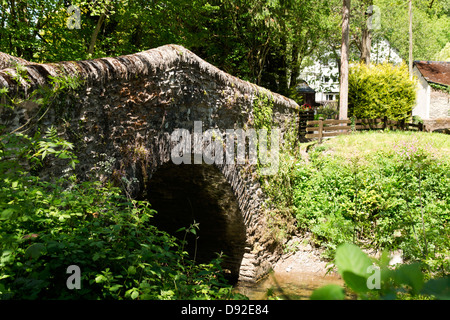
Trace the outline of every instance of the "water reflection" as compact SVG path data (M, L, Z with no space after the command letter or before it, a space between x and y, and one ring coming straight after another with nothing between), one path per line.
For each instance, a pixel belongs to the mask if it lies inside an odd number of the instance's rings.
M337 275L321 275L315 273L295 272L276 272L267 276L267 277L256 283L238 282L235 288L236 291L246 296L251 300L265 300L268 298L268 294L274 297L285 298L287 297L293 300L308 300L310 296L315 289L328 284L337 284L343 286L344 281Z

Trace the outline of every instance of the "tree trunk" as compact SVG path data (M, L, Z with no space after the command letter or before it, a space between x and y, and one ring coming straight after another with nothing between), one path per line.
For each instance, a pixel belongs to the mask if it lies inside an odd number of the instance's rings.
M99 32L102 24L106 17L106 14L104 13L103 12L99 18L99 19L95 29L92 35L88 52L89 54L93 54L95 45L97 38Z
M369 65L371 61L371 47L372 33L368 28L364 28L362 31L362 36L361 51L360 60L361 62L367 64L365 65Z
M412 0L409 0L409 67L410 79L414 78L413 77L413 46L412 27Z
M380 23L376 19L378 18L373 4L374 0L370 0L363 3L369 7L364 11L364 15L367 19L362 27L361 42L361 48L360 62L367 64L365 65L370 65L371 59L372 30L379 27L375 24Z
M343 0L343 9L342 32L341 59L341 63L340 88L339 111L339 119L343 120L347 119L348 107L348 90L349 58L349 24L350 12L351 0Z
M299 56L299 49L298 45L294 43L293 46L292 52L291 71L289 85L289 89L295 89L297 85L300 71L301 60Z

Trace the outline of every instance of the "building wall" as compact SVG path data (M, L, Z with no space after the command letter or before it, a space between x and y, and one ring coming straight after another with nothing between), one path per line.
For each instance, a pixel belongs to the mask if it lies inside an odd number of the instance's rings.
M450 94L442 91L431 88L430 93L430 110L429 119L437 119L450 118Z
M428 83L423 77L415 66L413 70L415 76L418 78L418 83L416 101L416 105L413 109L412 114L414 116L418 116L422 119L429 119L430 113L430 94L431 88Z

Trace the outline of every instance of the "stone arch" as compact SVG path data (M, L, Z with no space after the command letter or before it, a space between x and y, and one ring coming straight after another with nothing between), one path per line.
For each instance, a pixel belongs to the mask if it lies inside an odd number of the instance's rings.
M157 212L152 222L159 228L183 239L186 237L187 243L186 248L195 262L207 263L216 257L216 253L224 253L224 258L222 266L230 280L237 280L247 244L246 228L240 207L231 186L217 166L206 164L183 164L177 165L170 162L166 162L156 170L146 186L146 198ZM175 232L180 228L188 227L195 222L200 225L195 235Z
M42 131L49 126L57 126L63 137L74 144L78 159L77 174L82 177L108 180L127 181L127 191L134 196L138 196L158 169L170 161L170 133L179 128L191 130L195 120L205 121L205 129L217 129L223 132L227 129L255 128L255 120L260 96L271 101L270 113L272 125L281 129L281 135L292 129L292 122L297 129L299 107L294 101L223 72L177 44L165 46L116 58L109 57L85 61L74 61L44 64L24 63L28 79L16 82L14 69L0 69L0 87L25 98L36 88L50 84L50 76L75 75L83 80L82 86L54 103L54 108L49 108L44 117L39 116L40 106L25 103L10 113L0 109L0 125L5 125L8 130L36 126L37 118ZM259 184L259 177L253 166L247 163L242 165L224 164L216 166L225 180L230 185L243 219L246 240L238 277L242 280L256 281L267 272L278 257L261 209L265 196ZM43 177L63 172L66 168L54 163L54 167L46 167L42 173ZM10 56L0 55L0 68L7 68L11 66L10 62L2 63Z
M267 273L271 267L271 263L277 259L272 250L266 250L272 241L267 237L263 242L265 223L261 208L265 198L257 176L254 172L249 171L249 165L229 164L225 163L221 164L194 164L193 158L191 164L183 164L175 165L171 159L171 151L176 143L171 141L168 133L164 133L152 142L141 141L148 155L147 159L133 157L128 153L114 156L118 159L116 169L125 168L122 174L131 183L127 186L129 194L136 198L149 201L153 208L158 212L155 218L156 225L162 229L174 235L179 228L188 227L195 219L185 218L173 212L179 206L177 202L186 197L178 196L182 193L190 193L191 198L197 195L210 202L208 206L200 206L201 211L210 208L214 209L213 215L216 219L217 226L205 216L205 212L193 216L200 225L196 257L198 262L207 262L215 257L215 253L223 253L226 257L222 266L226 270L229 280L256 281ZM195 240L192 236L190 245L195 246ZM196 187L200 188L195 193L191 188ZM208 247L208 241L214 242ZM156 189L156 195L151 193ZM193 248L190 253L193 257ZM198 208L199 202L195 202Z

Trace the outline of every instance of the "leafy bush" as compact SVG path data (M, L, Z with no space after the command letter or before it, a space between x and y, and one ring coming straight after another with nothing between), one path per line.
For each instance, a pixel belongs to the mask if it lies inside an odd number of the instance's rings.
M73 174L68 180L60 179L50 182L41 180L38 176L30 174L30 168L39 169L45 157L65 159L74 163L70 143L57 139L53 129L44 136L31 138L25 135L13 134L0 136L0 299L216 299L232 297L231 289L222 276L219 257L209 264L197 265L189 260L183 246L173 237L159 230L151 224L154 212L146 201L132 201L122 196L119 189L101 185L97 182L80 182ZM78 266L81 271L81 289L71 289L65 284L68 279L67 268L72 265Z
M293 187L295 212L299 228L310 231L314 234L316 243L326 249L326 255L331 259L340 243L353 242L374 249L402 250L405 258L411 260L418 260L427 264L430 270L446 273L450 272L449 251L449 197L450 191L448 158L437 156L438 150L434 146L407 134L383 133L391 139L386 139L386 147L372 150L360 146L360 152L350 152L347 157L338 155L339 149L332 147L340 140L336 137L333 143L327 143L317 147L310 154L310 162L299 162L294 174ZM381 134L377 133L373 138L367 133L360 136L365 145L370 145L371 139L380 139ZM432 142L435 135L427 134L428 140Z
M371 119L387 117L388 119L395 120L405 119L412 110L414 106L416 97L416 85L415 80L410 80L407 67L406 65L396 66L386 63L385 64L373 65L358 64L351 67L349 74L349 115L354 116L360 119Z
M395 268L388 265L390 260L388 251L384 251L381 257L378 259L371 258L355 245L346 242L338 247L335 258L335 263L339 273L343 278L346 287L360 299L381 299L385 300L402 299L439 299L446 300L450 299L450 277L437 278L426 281L421 265L418 263L401 265ZM315 290L311 296L312 300L345 300L345 289L335 284L325 286Z
M318 117L316 118L322 117L325 119L335 119L335 118L339 113L336 105L332 103L328 103L322 106L321 106L317 109L317 113Z

